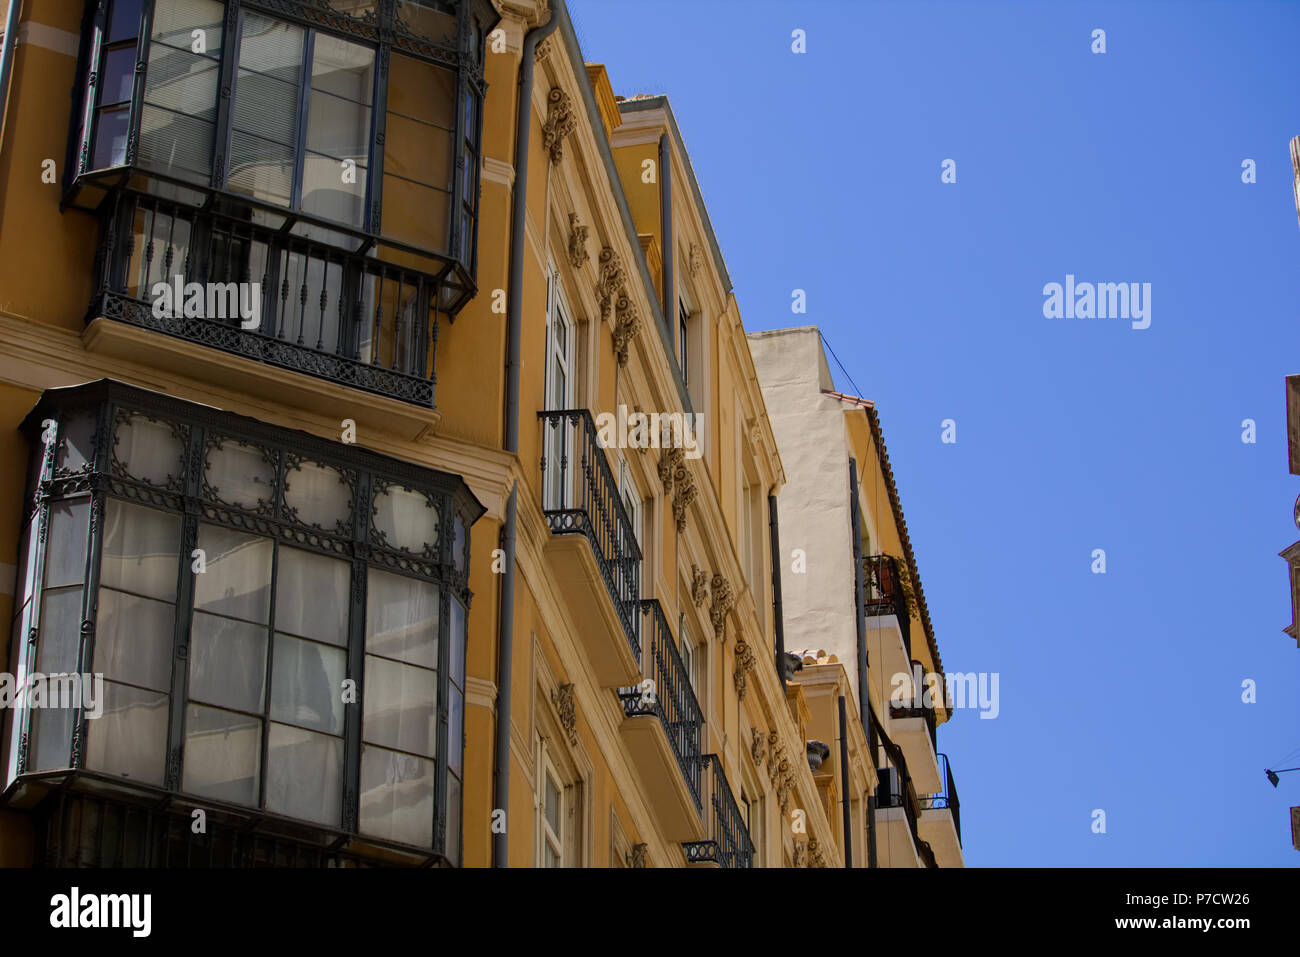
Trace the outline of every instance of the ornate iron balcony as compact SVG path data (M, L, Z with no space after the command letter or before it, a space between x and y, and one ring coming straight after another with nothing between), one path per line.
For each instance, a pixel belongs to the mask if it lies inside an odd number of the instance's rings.
M908 657L911 658L910 635L910 617L907 594L898 561L894 557L886 555L875 555L862 557L864 581L864 600L867 616L893 615L897 617Z
M583 534L589 540L601 573L624 628L634 656L641 659L638 606L641 554L635 533L618 492L617 484L603 448L598 443L595 424L589 410L541 411L543 452L541 460L543 511L553 534Z
M643 632L642 674L647 680L640 685L620 689L618 693L626 716L654 715L659 718L697 808L701 806L701 760L703 717L689 678L660 605L655 598L640 601L641 616L648 619Z
M220 214L141 195L125 195L106 218L98 265L99 289L88 318L107 317L298 372L427 407L433 407L439 285L436 277L376 259L365 242L310 226L302 236L297 230L259 225L242 216ZM252 306L250 319L235 306ZM197 301L186 289L195 282Z
M706 754L703 758L707 822L708 829L705 840L682 844L688 863L717 863L724 869L753 867L753 847L744 818L736 801L724 773L721 762L716 754Z

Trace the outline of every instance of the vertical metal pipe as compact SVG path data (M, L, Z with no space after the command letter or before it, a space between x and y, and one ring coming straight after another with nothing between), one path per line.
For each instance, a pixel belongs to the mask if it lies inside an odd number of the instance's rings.
M675 338L677 328L674 274L675 257L674 253L671 178L671 151L668 134L663 133L658 142L658 165L659 169L661 233L663 242L662 257L662 281L663 315L669 326L670 340ZM682 354L683 345L679 344L678 356Z
M535 63L534 55L537 44L559 26L558 12L553 9L547 23L528 32L523 40L519 73L510 238L507 311L506 403L503 447L509 453L518 453L518 439L523 272L525 249L525 225L532 93ZM513 628L517 494L517 482L511 487L502 539L505 566L502 578L497 657L498 665L493 809L505 811L508 826ZM508 867L508 833L493 834L492 863L494 867Z
M852 821L850 800L847 735L846 698L840 694L838 701L839 735L840 739L839 758L841 778L843 828L843 840L845 867L850 869L853 865L852 851L853 843Z
M863 567L861 548L861 518L859 508L858 481L856 459L849 457L849 484L851 513L852 551L854 566L854 596L856 612L858 690L861 721L870 743L870 762L874 773L876 758L876 748L869 696L869 675L865 631L865 613ZM868 821L868 867L877 867L874 802L869 800L867 809Z
M786 687L785 649L784 640L781 577L782 560L779 542L779 527L777 497L771 493L768 497L769 513L769 536L772 571L772 585L775 645L775 659L778 676L781 681L783 693Z

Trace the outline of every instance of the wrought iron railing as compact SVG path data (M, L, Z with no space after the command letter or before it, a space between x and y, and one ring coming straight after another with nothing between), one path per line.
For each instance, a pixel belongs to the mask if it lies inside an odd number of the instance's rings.
M624 713L629 717L651 715L657 716L662 724L682 774L697 808L701 807L701 762L703 719L702 712L659 602L655 598L640 601L641 615L647 619L643 632L642 683L618 690Z
M907 596L897 559L887 555L863 556L864 596L867 616L896 615L908 658L911 658L910 631L910 616Z
M552 534L583 534L589 541L635 657L641 658L639 588L641 553L632 524L625 509L604 449L599 444L595 424L589 410L542 411L538 414L542 424L542 505Z
M682 844L688 863L714 862L727 869L752 867L754 850L746 823L725 776L720 759L716 754L706 754L703 765L705 770L703 779L705 792L706 835L704 840Z
M290 229L254 223L245 216L198 209L143 195L125 194L107 214L97 264L97 291L88 318L108 317L273 365L423 406L433 407L437 329L436 310L442 290L435 276L374 258L373 240L301 223ZM198 299L186 290L190 283L197 283Z
M950 763L946 754L939 753L938 756L942 771L943 789L938 793L922 796L920 800L921 810L942 809L947 809L951 812L959 843L961 839L960 814L960 805Z
M925 721L933 749L937 752L937 723L936 712L933 707L915 706L916 697L911 705L896 706L891 704L890 709L890 715L891 719L920 718Z

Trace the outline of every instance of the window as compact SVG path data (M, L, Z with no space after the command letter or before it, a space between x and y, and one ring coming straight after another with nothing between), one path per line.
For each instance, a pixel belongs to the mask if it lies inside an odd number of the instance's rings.
M67 205L97 211L106 201L145 194L233 220L328 243L333 247L418 270L439 280L438 305L453 315L474 292L485 36L499 18L489 0L107 0L87 20L83 49L82 107L73 131ZM215 265L209 250L186 255L195 270ZM124 178L123 167L143 175Z
M678 359L683 381L689 392L690 382L689 374L690 364L689 330L690 310L683 298L678 299Z
M542 747L542 784L538 807L539 858L538 867L557 868L565 866L567 862L564 836L566 828L565 792L558 775L546 752L544 741Z
M630 534L635 544L635 552L644 558L645 552L642 546L642 501L626 459L620 454L618 479L619 493L623 509L630 526ZM640 574L642 560L621 562L618 570L619 592L625 602L637 602L640 595ZM619 554L628 555L633 554L632 542L620 546ZM635 621L640 621L640 614L633 616Z
M680 650L682 662L692 689L695 693L697 700L700 700L700 689L697 671L700 665L697 661L696 646L690 635L688 623L685 613L680 613L678 632L680 639Z
M561 288L558 274L553 265L548 272L547 301L547 331L545 373L545 401L547 411L562 411L571 409L575 406L574 381L574 326ZM545 431L547 471L544 481L544 508L566 508L573 504L571 492L565 488L565 464L573 459L573 429L548 427ZM569 473L577 479L579 470L570 468Z
M372 455L109 382L49 393L28 421L38 437L39 490L33 521L48 526L39 579L24 572L21 633L33 636L18 660L34 655L35 672L104 675L102 716L69 708L15 711L11 775L73 768L95 780L184 795L315 825L324 830L459 861L469 527L482 511L460 479ZM53 453L41 451L42 432L53 438Z

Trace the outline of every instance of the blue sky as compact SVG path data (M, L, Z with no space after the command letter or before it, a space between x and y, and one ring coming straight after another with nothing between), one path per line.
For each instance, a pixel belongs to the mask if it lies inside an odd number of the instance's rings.
M985 866L1300 866L1289 840L1288 806L1300 804L1300 772L1270 788L1263 768L1300 765L1300 650L1281 630L1290 620L1286 565L1277 553L1300 536L1290 516L1300 481L1287 473L1284 375L1300 371L1300 243L1287 142L1300 131L1300 3L936 3L569 0L586 59L606 63L616 94L669 94L749 330L817 323L865 396L877 402L946 669L1000 673L1001 715L988 721L967 710L939 730L960 790L967 863ZM1044 319L1042 287L1071 273L1081 282L1151 282L1151 328L1139 331L1120 319ZM792 289L807 290L808 314L790 314ZM957 444L940 443L941 421L957 421ZM956 160L957 183L940 183L941 162ZM1107 834L1091 833L1094 808L1107 811ZM1257 682L1257 704L1241 703L1243 679ZM807 53L790 52L793 29L806 30ZM1106 574L1090 572L1094 548L1106 549ZM1255 159L1257 183L1243 185L1241 162ZM1242 444L1244 418L1257 422L1257 443ZM1090 52L1096 28L1106 30L1106 53ZM855 389L837 369L837 388Z

